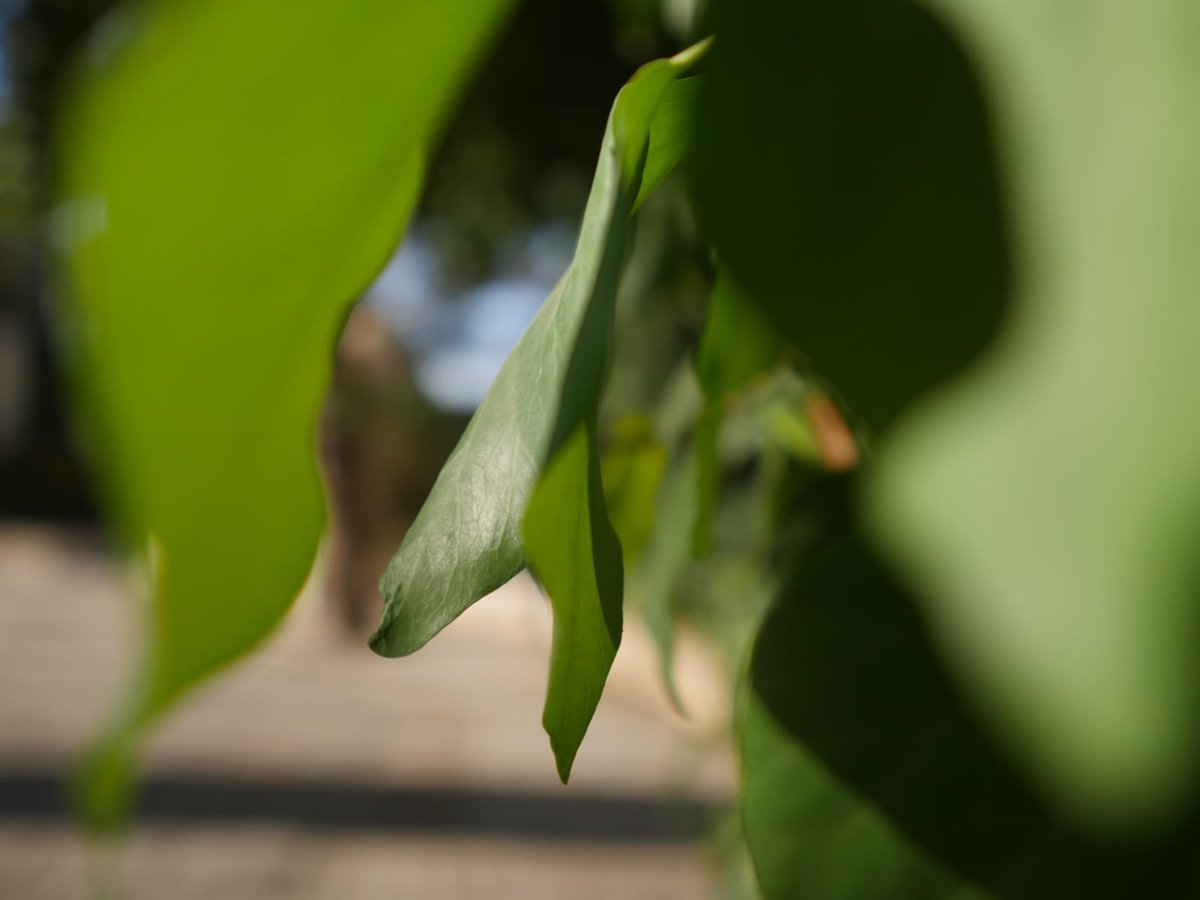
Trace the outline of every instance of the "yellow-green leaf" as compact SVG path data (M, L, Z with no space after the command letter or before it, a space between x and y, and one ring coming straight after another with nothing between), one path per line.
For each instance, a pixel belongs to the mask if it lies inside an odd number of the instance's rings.
M126 543L147 558L153 581L144 662L134 689L92 761L84 786L92 819L104 825L119 820L129 745L146 722L188 687L260 642L286 611L309 570L324 517L314 455L314 426L341 317L398 241L416 198L424 158L454 92L508 5L507 0L452 0L435 6L409 0L350 0L341 4L179 0L137 4L104 22L84 52L60 122L61 185L55 227L64 252L74 315L72 335L82 363L79 382L105 486Z

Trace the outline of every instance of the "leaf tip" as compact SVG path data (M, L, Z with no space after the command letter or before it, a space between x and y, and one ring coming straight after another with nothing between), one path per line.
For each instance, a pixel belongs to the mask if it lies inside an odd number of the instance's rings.
M715 35L710 35L700 41L695 43L676 54L669 59L670 64L681 72L687 72L706 56L715 39Z
M393 613L389 607L384 613L379 624L374 632L368 639L368 647L379 656L387 658L398 658L410 655L425 644L429 638L422 639L402 616Z
M368 640L368 645L371 650L378 655L384 657L389 657L392 655L388 651L387 625L381 623L380 625Z
M556 770L560 781L564 786L568 784L573 764L578 748L578 744L568 742L564 745L562 741L555 739L555 735L551 733L551 748L555 758Z
M568 784L574 762L583 738L583 733L571 734L569 724L552 710L552 705L548 697L547 704L543 712L542 725L549 739L550 747L554 757L557 775L563 785Z

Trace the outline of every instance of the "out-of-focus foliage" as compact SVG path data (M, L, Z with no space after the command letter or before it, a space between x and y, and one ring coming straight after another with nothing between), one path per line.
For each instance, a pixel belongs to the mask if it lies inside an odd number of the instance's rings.
M758 697L750 693L740 722L743 777L740 801L746 840L753 851L753 861L764 896L803 900L860 900L880 896L896 900L933 900L950 897L965 900L976 895L914 849L883 813L866 803L825 768L813 753L784 730Z
M28 125L20 116L9 113L0 120L0 237L6 237L20 230L31 214L32 200L31 196L34 167L28 134Z
M656 438L651 420L643 416L629 416L616 423L602 456L602 477L610 520L619 537L625 566L638 562L655 529L656 517L655 497L664 475L668 460L666 448Z
M130 742L145 723L189 685L253 646L280 620L307 574L322 524L322 501L313 455L313 428L327 379L330 350L346 305L368 282L398 240L416 197L424 160L449 100L507 6L503 0L466 0L430 7L417 3L292 4L182 1L142 5L106 20L90 42L64 113L58 145L64 161L55 229L69 263L75 342L85 363L78 379L117 519L127 546L144 555L152 574L152 612L141 674L112 729L94 754L85 782L90 815L104 825L120 817Z
M719 441L726 403L734 392L773 366L781 356L784 346L780 335L739 290L727 272L719 272L709 303L708 317L696 354L697 377L706 399L705 410L696 427L697 468L696 475L697 509L694 522L693 545L696 555L702 555L710 549L712 525L718 498L720 471Z
M913 582L946 652L1009 746L1029 762L1040 784L1080 817L1120 829L1139 819L1161 822L1184 809L1200 787L1200 611L1194 538L1200 525L1200 422L1186 410L1200 386L1200 254L1200 122L1192 100L1200 89L1200 7L1186 0L1129 5L938 0L935 4L975 54L994 99L1004 170L1014 212L1018 275L1012 326L984 367L906 421L880 459L870 498L881 546Z
M1181 5L1065 12L1060 4L944 3L945 21L909 5L863 2L825 9L815 4L727 4L700 108L698 200L724 260L875 433L864 498L854 502L870 539L846 536L854 547L801 562L799 582L764 624L756 649L743 737L747 832L768 897L795 897L804 875L775 863L811 842L823 801L797 792L770 795L756 769L815 757L891 819L902 839L1001 896L1191 896L1197 875L1192 855L1196 824L1195 603L1187 538L1196 509L1194 434L1187 424L1161 429L1198 379L1188 347L1200 273L1185 247L1200 231L1193 121L1175 105L1196 85L1200 19ZM989 363L947 395L913 410L982 348L1010 294L1018 304ZM990 89L1002 140L993 152L980 84ZM1012 262L1006 262L1004 206L1014 209ZM784 44L815 47L797 63L781 54ZM927 643L913 607L930 616L935 643ZM805 115L770 117L768 109L788 103ZM978 706L958 708L956 678ZM901 880L860 896L896 896ZM952 668L934 679L941 653Z
M1200 381L1191 345L1200 326L1198 125L1188 106L1200 85L1200 13L1184 0L1119 5L1013 0L718 0L711 7L714 46L645 65L615 100L573 263L502 370L383 580L388 606L371 646L387 656L412 653L480 597L529 565L549 592L556 628L544 722L565 781L618 648L625 586L659 642L669 691L676 619L684 612L746 658L739 726L744 833L766 898L1195 896L1200 809L1196 603L1189 546L1200 501L1200 432L1178 410ZM71 252L91 404L128 540L154 563L156 648L126 729L265 632L303 576L319 524L307 438L337 313L403 225L438 111L500 6L477 0L482 18L402 7L307 10L264 39L234 4L185 1L109 27L95 76L68 120L67 199L57 225ZM333 73L307 65L304 40L319 31L356 47ZM618 3L632 55L650 6ZM707 317L656 282L672 259L678 294L710 298ZM254 435L248 454L233 460L231 430Z
M851 530L816 546L794 581L784 588L756 641L741 732L744 773L742 813L766 898L839 896L866 898L957 896L973 885L1002 897L1185 897L1195 886L1194 824L1160 840L1125 844L1096 837L1055 813L995 746L963 699L923 630L911 595L888 574L865 541ZM817 503L828 503L841 493L836 484ZM931 861L958 875L948 881ZM781 766L789 775L768 774Z
M942 25L914 3L865 0L838 3L749 0L717 4L714 26L719 35L697 109L695 195L703 227L733 279L808 356L815 371L834 384L854 413L879 430L894 420L917 396L970 361L994 329L1006 293L1006 246L983 98L964 52Z

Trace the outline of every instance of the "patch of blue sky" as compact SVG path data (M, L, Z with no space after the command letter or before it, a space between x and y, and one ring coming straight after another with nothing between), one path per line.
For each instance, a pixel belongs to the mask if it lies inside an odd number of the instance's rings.
M569 263L575 239L575 229L560 223L547 223L527 232L514 234L497 249L497 276L462 292L452 293L440 280L436 246L418 223L414 228L363 299L387 324L394 337L403 342L414 356L417 386L433 404L450 411L470 412L480 403L498 373L501 366Z

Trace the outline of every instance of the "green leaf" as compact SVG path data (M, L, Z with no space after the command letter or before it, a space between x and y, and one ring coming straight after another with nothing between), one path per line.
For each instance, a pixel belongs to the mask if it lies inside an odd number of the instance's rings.
M707 402L696 429L697 463L697 511L693 532L693 552L697 557L707 553L711 545L713 521L719 493L720 471L719 441L725 406L731 395L778 362L785 345L777 330L737 287L726 271L720 270L714 286L696 360L696 372Z
M315 419L327 381L330 351L347 304L363 289L398 240L415 201L424 157L453 93L508 5L504 0L455 0L435 7L392 0L357 0L335 4L183 0L137 6L103 25L81 62L60 123L61 203L55 218L74 303L74 337L84 364L78 380L108 495L128 546L147 555L153 580L145 662L123 712L93 756L83 790L94 822L113 825L120 817L131 743L147 721L195 682L242 654L264 637L286 611L310 567L324 516L313 451Z
M596 415L611 350L616 295L631 233L633 202L643 182L643 168L650 139L651 124L674 79L682 72L681 65L671 60L659 60L643 65L615 99L570 275L582 283L578 289L587 296L579 331L574 335L560 398L551 407L557 413L547 458L552 457L581 423Z
M549 595L555 616L555 631L543 724L549 736L561 780L566 783L577 751L596 708L620 641L623 585L622 552L605 510L595 433L601 392L611 351L617 289L628 236L625 229L643 181L642 172L654 118L673 81L690 65L695 53L686 52L678 58L644 65L617 97L612 114L612 159L621 159L621 169L607 178L613 206L613 224L595 253L601 257L596 285L569 361L548 459L525 514L523 535L531 568ZM593 191L598 190L608 161L603 152ZM579 522L590 521L589 529L567 527L571 514ZM587 247L588 225L586 218L579 247ZM569 492L580 492L573 501Z
M761 700L751 691L745 699L739 731L743 775L739 806L744 832L764 900L907 900L932 900L939 897L967 898L973 894L915 848L883 814L832 775L814 755L778 724Z
M652 191L667 175L676 170L689 154L691 149L695 108L702 76L673 80L655 111L650 130L650 138L640 188L634 204L635 209L639 208Z
M943 27L913 3L869 0L726 0L715 4L715 41L696 111L695 195L703 229L715 245L720 263L862 419L882 430L920 394L952 375L973 358L994 331L1005 300L1007 260L1002 217L983 99L967 60Z
M1128 4L1078 4L1029 0L936 0L978 56L996 101L1006 181L1012 189L1021 276L1012 324L986 366L907 420L882 453L869 500L878 514L877 537L916 585L946 650L985 711L1055 799L1094 827L1120 828L1166 817L1197 796L1200 774L1200 669L1195 541L1200 521L1200 421L1185 408L1200 386L1200 253L1200 179L1197 175L1200 8L1189 0Z
M642 68L618 96L606 133L573 262L505 363L438 478L428 498L380 581L387 605L370 647L384 656L408 655L421 647L474 602L504 584L527 565L520 532L525 509L542 467L593 410L599 396L612 330L612 307L628 234L631 193L636 188L654 106L676 70L665 59ZM618 143L617 132L625 134L637 152L630 156L627 142ZM633 171L621 167L626 158L632 158Z
M414 652L479 598L496 589L530 562L548 593L555 613L555 637L544 721L564 782L594 709L620 639L621 553L605 511L595 436L597 410L611 348L615 300L655 112L673 81L691 65L693 53L644 65L618 95L607 128L572 264L504 365L381 580L387 606L370 646L381 655L398 656ZM579 571L560 571L560 559L587 565ZM565 514L576 527L563 528Z
M994 745L961 698L936 655L908 594L852 529L813 553L763 624L752 656L750 698L742 736L744 781L742 807L747 836L767 898L945 896L948 890L929 860L998 896L1018 898L1191 896L1198 872L1194 854L1198 818L1193 814L1186 829L1144 833L1127 843L1101 841L1077 832L1048 808Z
M543 717L562 782L567 783L574 758L598 703L622 633L623 574L621 546L606 514L593 424L581 424L542 472L526 509L523 536L530 565L550 599L555 618L548 688Z
M666 471L667 451L657 440L652 422L645 416L629 415L616 422L607 439L601 462L602 478L609 517L620 541L624 565L627 569L637 563L655 531L657 507L655 497Z
M415 652L477 600L501 586L525 567L526 559L520 533L522 517L550 444L557 402L574 338L585 310L586 295L572 268L560 281L510 355L438 477L428 497L382 577L380 584L386 603L380 625L369 642L373 651L394 658Z
M696 360L696 373L705 396L714 402L720 401L772 367L778 360L785 344L777 329L760 312L726 272L720 271L714 286Z
M648 542L639 566L631 573L631 590L646 625L658 648L661 677L673 706L682 713L684 708L674 677L676 611L680 579L692 559L691 550L692 524L695 520L697 503L696 480L696 451L690 448L684 457L667 472L653 499L659 511L655 529Z

